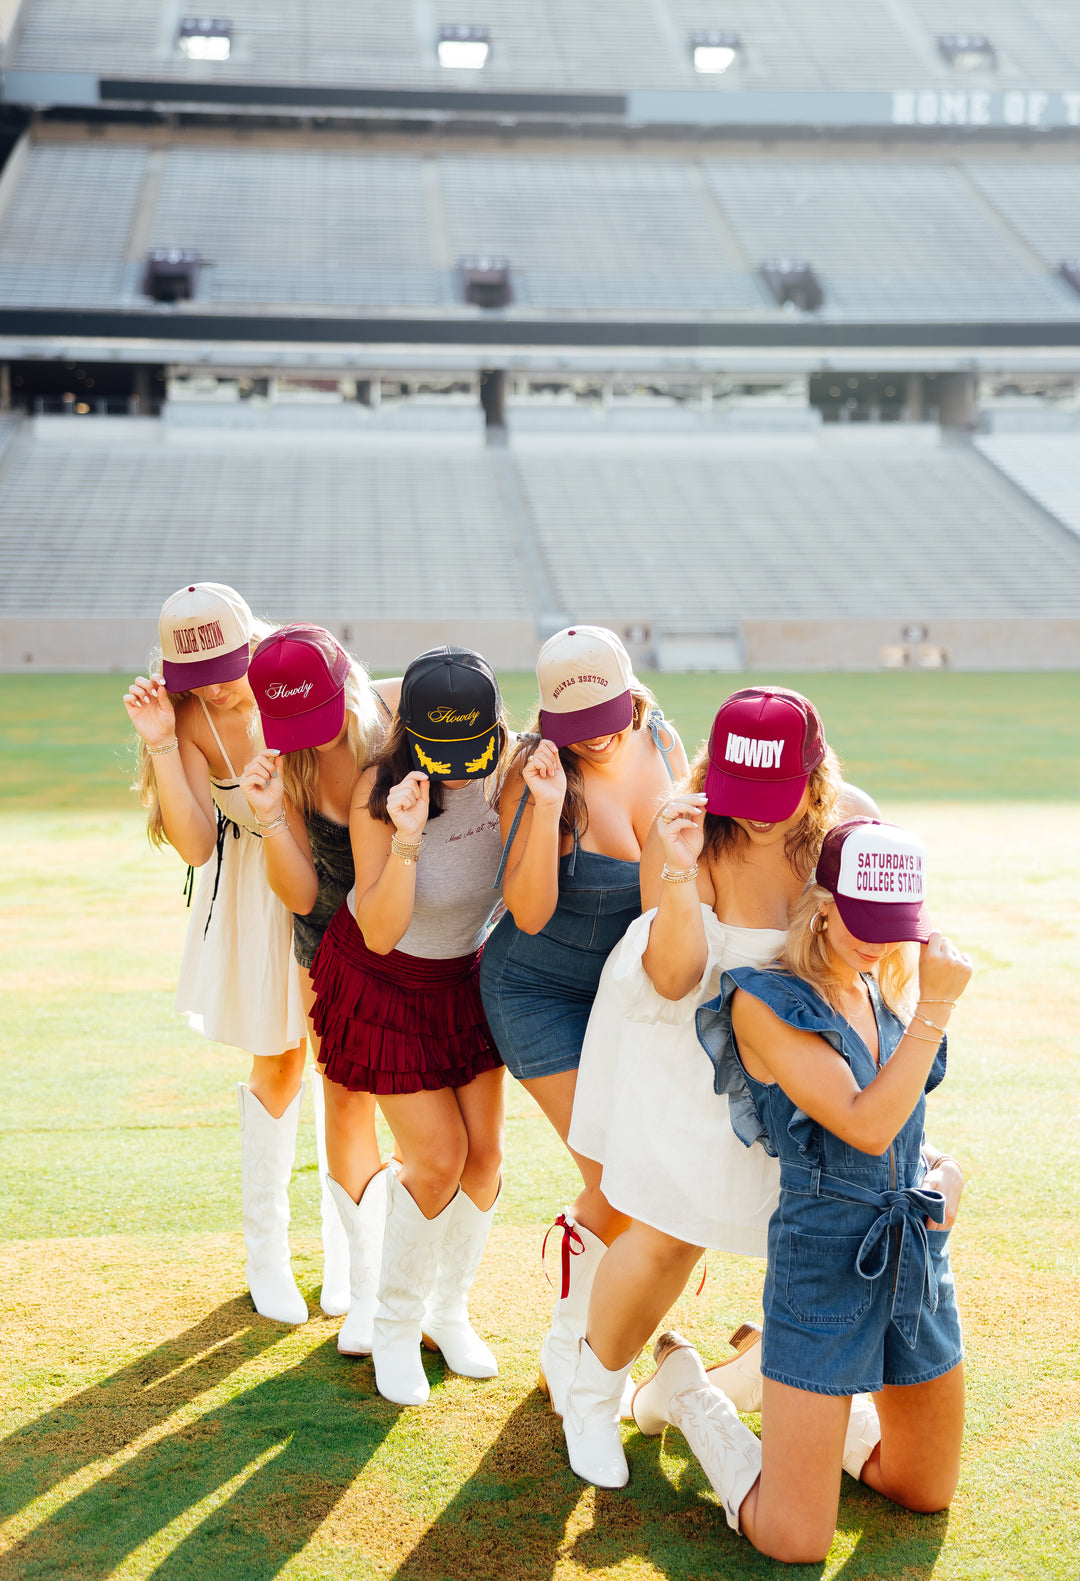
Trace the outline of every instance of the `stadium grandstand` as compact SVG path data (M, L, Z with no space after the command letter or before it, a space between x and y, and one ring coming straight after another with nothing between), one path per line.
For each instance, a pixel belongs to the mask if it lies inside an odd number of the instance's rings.
M430 641L471 640L500 665L530 668L539 639L574 618L615 626L642 664L673 668L1080 665L1080 9L1061 0L769 0L415 1L223 0L219 17L188 15L172 0L26 0L5 8L0 142L0 667L126 669L142 664L162 596L189 577L236 581L260 613L324 621L373 662L399 666ZM417 571L406 611L392 571L403 551Z

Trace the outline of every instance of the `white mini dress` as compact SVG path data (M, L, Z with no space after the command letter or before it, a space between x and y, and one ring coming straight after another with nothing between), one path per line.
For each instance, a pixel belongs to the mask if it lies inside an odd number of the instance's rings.
M307 1033L298 972L292 953L292 914L270 889L257 822L238 783L238 778L208 713L206 717L231 774L228 783L211 780L212 796L219 812L217 850L202 867L181 965L176 1007L187 1019L192 1029L210 1039L261 1056L277 1056L300 1043Z
M701 905L709 955L699 983L678 1002L657 993L641 964L656 909L635 920L607 960L589 1021L578 1074L569 1143L575 1151L603 1165L603 1193L615 1209L689 1244L764 1258L768 1224L779 1194L779 1167L759 1143L747 1149L730 1125L727 1097L714 1092L712 1062L696 1038L696 1009L719 992L721 972L743 966L764 967L784 948L784 930L734 927L720 923L707 905Z

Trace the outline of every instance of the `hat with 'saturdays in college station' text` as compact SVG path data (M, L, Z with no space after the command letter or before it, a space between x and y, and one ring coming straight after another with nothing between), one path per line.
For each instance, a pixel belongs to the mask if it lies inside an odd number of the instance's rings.
M252 612L241 596L231 587L203 581L180 590L165 600L159 619L159 636L162 652L162 672L168 692L176 692L233 681L244 676L248 668L253 621Z
M497 679L488 662L474 650L444 645L424 652L408 665L402 681L399 709L415 769L434 779L482 779L494 771L499 753L499 729L502 701Z
M633 663L618 635L606 628L581 625L558 632L541 647L536 669L540 693L540 725L542 736L560 748L595 740L629 729L633 721Z
M348 654L325 627L296 622L277 629L260 642L251 658L249 681L258 704L266 746L285 753L328 744L340 734L346 721L345 684L353 664Z
M932 933L925 909L926 848L921 838L910 830L872 819L852 818L831 829L824 840L815 875L816 882L832 894L841 920L856 940L872 943L926 942Z
M798 692L778 687L756 687L739 690L726 700L715 717L708 744L709 760L704 786L708 813L770 824L785 821L795 813L813 770L825 759L826 745L821 720L813 704Z

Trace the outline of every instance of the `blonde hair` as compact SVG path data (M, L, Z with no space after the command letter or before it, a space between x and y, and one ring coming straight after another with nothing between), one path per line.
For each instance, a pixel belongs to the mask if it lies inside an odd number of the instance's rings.
M815 933L811 924L824 905L832 905L835 897L817 882L809 882L793 907L784 950L777 965L808 983L835 1009L839 1009L839 978L833 968L827 933ZM907 943L896 945L879 960L874 973L884 1001L899 1016L904 1020L914 1007L912 991L917 973L917 954Z
M566 791L560 818L560 834L583 837L589 821L581 769L571 746L558 749L566 780ZM517 747L508 765L508 770L524 767L538 746L543 734L538 701L529 723L519 737ZM657 699L650 689L633 676L629 689L633 705L631 728L636 731L646 724L651 710L658 706Z
M350 669L345 682L345 725L348 743L354 759L356 778L369 766L382 747L386 726L364 665L350 654ZM279 762L285 793L304 818L317 808L321 753L313 747L284 753Z
M839 821L839 799L843 788L842 765L832 748L826 746L824 759L810 774L808 779L809 801L804 815L785 840L785 854L794 872L805 880L814 871L825 834ZM728 853L736 854L744 835L733 818L706 812L703 822L704 835L703 858L710 864ZM702 743L690 765L688 777L675 792L703 792L710 759L707 741Z
M145 741L136 733L137 758L134 778L130 787L138 794L140 805L147 809L147 838L157 849L169 844L163 824L153 758ZM262 619L254 619L249 644L249 652L253 653L260 641L277 629L276 624ZM147 658L149 676L161 673L162 649L156 646ZM167 693L175 709L195 695L191 690ZM254 727L258 714L256 708L251 721L251 739L254 747Z

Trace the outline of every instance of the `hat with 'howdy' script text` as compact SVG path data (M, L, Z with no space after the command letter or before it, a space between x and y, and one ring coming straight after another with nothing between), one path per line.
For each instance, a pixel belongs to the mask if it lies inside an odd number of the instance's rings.
M495 770L500 750L500 721L502 701L495 673L479 653L465 648L443 646L426 651L408 665L402 681L399 708L415 769L434 779L461 779L484 778Z
M829 831L823 843L815 876L816 882L833 895L841 920L856 940L873 943L927 942L931 931L925 908L926 848L919 836L898 826L864 818L849 819Z
M351 668L350 657L327 629L311 624L291 624L279 628L261 641L250 659L249 680L259 708L266 746L285 753L324 745L335 740L345 726L345 684Z
M798 692L778 687L756 687L740 690L727 699L716 715L709 740L709 763L704 784L708 813L760 823L783 822L795 813L812 772L825 759L826 745L821 720L812 703Z

